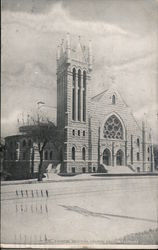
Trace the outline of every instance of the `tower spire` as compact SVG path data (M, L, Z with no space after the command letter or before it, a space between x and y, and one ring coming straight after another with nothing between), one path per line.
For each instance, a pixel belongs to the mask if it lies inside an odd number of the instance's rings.
M88 52L89 65L89 69L92 70L92 43L90 39L89 43Z
M70 63L71 56L71 52L70 39L70 35L71 34L67 33L66 40L66 52L67 58L67 62Z

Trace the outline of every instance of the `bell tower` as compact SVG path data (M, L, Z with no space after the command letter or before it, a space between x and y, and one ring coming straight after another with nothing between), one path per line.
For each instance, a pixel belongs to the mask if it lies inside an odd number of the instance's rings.
M87 43L80 37L76 37L72 36L71 39L69 34L66 35L66 41L62 40L61 44L58 46L57 55L57 124L59 131L61 131L63 140L62 151L63 159L62 166L64 172L88 172L88 158L89 160L88 151L88 126L90 99L90 85L92 66L92 53L91 42Z

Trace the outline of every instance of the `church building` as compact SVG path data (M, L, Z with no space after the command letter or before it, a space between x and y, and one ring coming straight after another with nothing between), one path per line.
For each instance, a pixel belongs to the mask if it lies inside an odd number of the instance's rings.
M107 172L148 172L153 171L153 147L151 138L151 134L146 128L144 123L140 126L136 120L119 92L114 85L92 98L91 91L92 80L91 76L93 68L92 52L91 41L88 45L82 42L80 37L76 39L67 35L66 41L62 40L62 44L58 46L57 57L57 126L62 135L63 140L61 152L62 158L61 171L67 173L74 173L97 172L102 167Z

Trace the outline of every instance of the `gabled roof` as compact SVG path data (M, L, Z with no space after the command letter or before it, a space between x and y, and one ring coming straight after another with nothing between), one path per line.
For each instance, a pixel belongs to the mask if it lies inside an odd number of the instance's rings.
M93 101L99 101L102 97L104 94L104 93L108 91L108 89L105 90L95 96L90 99Z
M121 99L127 108L128 106L125 101L124 99L117 89L116 85L113 84L111 88L110 86L110 88L103 91L95 96L91 98L91 100L97 102L101 100L101 99L107 91L111 91L110 90L118 94L118 95Z

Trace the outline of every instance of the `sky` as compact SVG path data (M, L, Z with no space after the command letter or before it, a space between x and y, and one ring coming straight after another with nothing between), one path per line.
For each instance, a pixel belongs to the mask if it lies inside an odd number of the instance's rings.
M17 133L17 119L21 113L34 112L37 108L37 102L42 101L46 104L43 111L55 118L55 109L48 108L56 105L56 54L57 46L61 43L61 39L66 37L67 32L73 35L79 35L85 39L92 41L93 54L92 91L94 95L110 87L112 83L112 78L123 98L131 108L137 120L146 119L148 126L152 128L154 141L157 135L158 91L158 0L153 0L62 0L2 0L2 39L1 43L2 50L1 83L1 128L3 137Z

